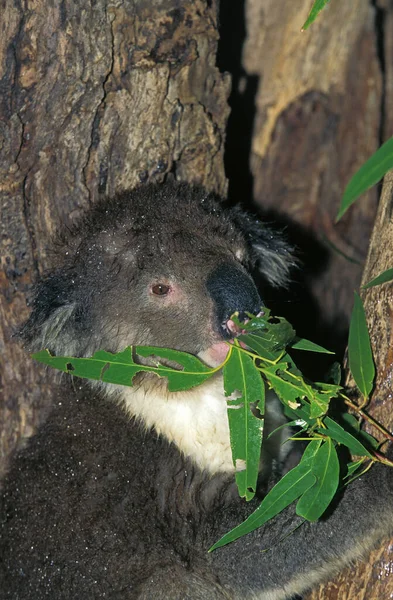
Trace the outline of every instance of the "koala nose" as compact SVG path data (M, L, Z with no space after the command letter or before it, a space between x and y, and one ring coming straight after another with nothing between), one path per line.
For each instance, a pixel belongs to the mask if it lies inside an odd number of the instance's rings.
M209 276L206 285L210 296L215 303L217 320L216 325L221 334L226 338L233 337L233 332L228 325L231 315L237 310L240 314L240 318L244 318L246 312L256 314L260 312L261 305L263 304L255 285L250 276L238 267L228 263L224 263L215 269Z

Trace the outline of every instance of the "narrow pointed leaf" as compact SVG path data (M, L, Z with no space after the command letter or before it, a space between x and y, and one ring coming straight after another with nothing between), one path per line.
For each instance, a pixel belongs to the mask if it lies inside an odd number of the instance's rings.
M316 480L313 486L308 489L301 497L298 502L296 508L296 513L300 516L310 521L316 521L325 512L337 490L339 479L339 462L335 446L331 440L327 440L320 447L315 455L311 465L311 473L315 476Z
M348 413L344 413L339 416L346 426L345 430L353 434L362 444L364 443L369 449L377 450L380 443L377 439L361 428L360 421L352 414Z
M365 462L365 458L361 458L361 459L347 463L347 474L344 478L344 480L352 480L354 479L361 474L360 467L364 467Z
M295 338L295 340L290 346L290 348L298 350L315 352L317 353L321 353L334 354L334 352L328 350L308 340L301 338Z
M315 0L315 1L307 18L307 19L302 28L302 31L304 31L314 22L318 15L322 10L328 4L330 0Z
M381 146L361 167L354 175L349 182L344 192L339 211L336 220L337 221L341 218L348 208L354 203L357 198L371 187L380 181L384 176L393 166L393 138L391 138Z
M326 382L337 385L341 385L340 384L342 377L341 367L340 363L336 361L331 365L326 374L324 378Z
M329 417L325 417L323 421L325 428L319 428L317 431L334 439L335 441L348 447L351 453L361 456L366 456L372 459L372 455L368 449L362 444L360 440L340 426L339 424ZM358 437L361 437L360 433Z
M264 420L265 388L263 380L259 372L255 367L252 359L235 345L230 357L223 370L225 395L228 396L227 404L233 462L236 469L236 480L240 495L248 500L252 499L255 494L259 467ZM258 417L253 413L258 412Z
M393 280L393 268L391 268L386 270L381 273L375 278L363 286L361 287L364 289L370 288L379 285Z
M328 410L330 402L333 398L337 397L338 393L341 389L341 386L334 384L330 384L322 382L317 382L312 385L313 396L310 400L310 418L316 418L324 415Z
M348 345L348 357L349 367L356 384L363 396L367 398L372 390L375 374L375 370L364 308L360 297L355 292L354 305L351 318Z
M226 534L208 550L212 551L231 542L261 526L280 512L305 492L310 487L315 483L315 477L311 472L311 461L308 460L301 463L286 474L270 491L265 497L259 507L242 523Z

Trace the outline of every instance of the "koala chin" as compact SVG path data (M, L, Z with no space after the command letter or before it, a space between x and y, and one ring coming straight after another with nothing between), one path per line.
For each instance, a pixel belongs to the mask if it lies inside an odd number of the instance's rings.
M301 523L292 506L258 530L210 554L206 552L212 544L256 509L271 479L271 466L286 459L281 445L283 432L265 444L257 498L248 503L238 497L234 480L222 379L220 374L188 392L168 393L165 382L153 376L138 376L130 388L86 381L61 379L56 390L56 402L46 422L14 458L4 482L0 505L0 597L15 600L68 599L155 600L283 600L305 591L365 552L392 529L392 477L391 470L378 466L349 486L331 516L316 523ZM234 311L258 313L263 302L252 278L258 270L266 286L285 286L293 260L286 242L257 220L236 208L227 208L214 195L180 182L146 186L97 203L79 224L58 239L51 273L36 287L31 316L19 332L28 352L47 348L56 355L89 356L99 349L117 352L131 345L150 345L173 348L195 354L212 366L221 363L236 332L230 317ZM284 422L277 400L272 395L267 406L267 431Z

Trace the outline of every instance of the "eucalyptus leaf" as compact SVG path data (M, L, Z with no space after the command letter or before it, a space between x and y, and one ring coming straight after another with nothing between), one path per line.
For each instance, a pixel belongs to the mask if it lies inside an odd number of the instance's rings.
M317 344L306 339L296 337L294 342L290 344L290 348L296 350L309 351L319 353L334 354L334 352L328 350Z
M393 268L389 268L381 273L376 277L362 287L364 289L370 288L379 285L393 280Z
M347 464L347 475L343 478L346 479L350 479L350 480L354 479L356 474L356 476L359 476L361 472L357 473L359 471L360 467L364 466L365 462L365 458L362 458L356 461L353 461Z
M329 368L324 378L324 380L328 383L332 383L336 385L340 385L341 379L342 377L341 366L339 362L335 361Z
M274 390L281 401L294 410L301 405L301 401L307 399L310 405L310 418L316 418L321 417L327 412L331 398L336 396L340 386L320 383L313 385L307 383L298 371L292 373L290 365L286 362L280 362L273 365L261 366L260 369L266 378L269 384Z
M354 305L351 318L350 325L348 345L348 357L349 367L356 384L363 396L367 398L372 390L375 374L375 370L370 341L365 314L362 302L358 294L355 291L354 300Z
M354 175L349 182L344 192L336 221L340 219L349 207L354 203L357 198L371 187L380 181L384 176L393 166L393 136L379 148L360 168Z
M352 414L348 413L344 413L340 415L340 420L344 422L345 430L353 435L363 444L364 444L369 448L375 450L377 449L380 443L379 441L367 432L360 427L360 421Z
M226 534L211 547L209 552L227 544L252 531L261 526L280 512L300 496L315 483L315 477L311 471L311 459L300 462L296 467L291 470L275 485L265 497L259 507L242 523Z
M271 333L266 332L265 335L259 333L257 334L252 333L240 335L238 339L257 354L261 358L273 362L277 361L281 356L283 352L282 349L277 349L273 337Z
M302 31L304 31L314 22L318 15L322 10L328 4L330 0L315 0L315 1L311 9L306 21L302 27Z
M296 507L296 513L300 516L310 521L316 521L325 512L337 490L339 479L339 462L336 450L332 441L330 439L321 444L312 461L311 466L311 472L315 476L316 480L313 486L306 490L299 500Z
M32 355L35 360L78 377L82 377L122 385L132 386L134 376L140 372L154 373L160 377L167 377L169 391L180 391L189 389L202 383L212 376L218 370L209 368L196 357L179 351L153 347L136 347L137 354L144 357L151 356L157 357L156 366L143 365L135 362L132 355L132 347L115 354L104 351L98 351L90 358L61 357L53 356L46 349ZM160 358L176 362L182 369L177 370L160 363Z
M322 434L327 435L337 442L346 446L354 454L361 456L366 456L372 459L372 455L368 449L353 435L347 431L336 422L329 417L325 417L323 421L324 426L326 427L317 429L318 432Z
M264 420L263 419L265 406L265 385L251 358L235 345L232 350L231 356L225 365L223 370L225 394L228 398L227 402L231 444L233 461L236 471L236 480L240 496L250 501L255 494L259 468ZM259 414L258 418L255 413Z

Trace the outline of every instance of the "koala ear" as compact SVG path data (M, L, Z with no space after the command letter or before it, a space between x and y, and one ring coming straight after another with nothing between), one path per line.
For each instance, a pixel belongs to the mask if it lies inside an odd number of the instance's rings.
M233 217L236 224L243 233L250 250L251 260L263 276L268 280L270 284L276 287L287 287L289 280L289 274L292 267L296 266L296 260L293 255L293 248L288 244L283 235L275 231L264 224L257 218L253 215L235 207L233 210Z
M73 282L71 277L62 272L55 272L35 287L35 296L32 303L33 309L29 318L17 335L24 342L27 349L31 351L36 351L46 348L57 354L73 354L76 350L75 322L78 312L78 302L72 296Z

